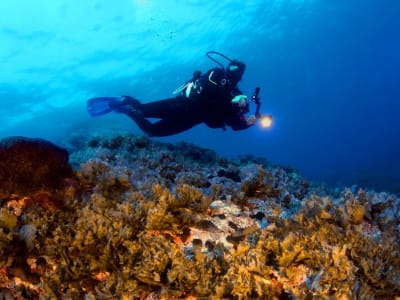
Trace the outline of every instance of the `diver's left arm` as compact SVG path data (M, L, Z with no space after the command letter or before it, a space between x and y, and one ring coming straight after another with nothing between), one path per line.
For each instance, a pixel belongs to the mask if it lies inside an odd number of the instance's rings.
M229 122L229 126L235 131L242 130L246 129L252 126L256 123L256 117L253 115L246 116L242 115L234 119Z

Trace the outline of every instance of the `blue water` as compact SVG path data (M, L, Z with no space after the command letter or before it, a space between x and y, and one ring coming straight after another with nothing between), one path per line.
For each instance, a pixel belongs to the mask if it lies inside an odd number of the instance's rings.
M400 72L400 2L396 0L329 0L188 1L139 0L99 1L6 0L0 2L0 98L0 136L19 135L41 137L59 142L72 131L84 128L95 130L102 128L140 130L127 118L120 115L108 115L102 118L92 119L86 114L85 103L87 98L96 96L130 94L145 102L167 97L197 69L205 71L215 65L205 57L205 51L214 50L247 62L247 70L239 87L250 96L256 86L261 85L262 111L274 115L274 126L266 131L257 126L242 132L215 130L200 126L177 136L158 139L167 142L183 140L214 149L223 155L234 156L247 153L267 157L271 162L296 168L307 178L332 184L359 185L382 190L400 192Z

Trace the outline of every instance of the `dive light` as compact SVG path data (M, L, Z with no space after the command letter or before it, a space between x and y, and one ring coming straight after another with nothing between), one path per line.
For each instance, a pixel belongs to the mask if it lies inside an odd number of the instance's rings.
M256 87L254 92L252 96L252 100L256 105L255 117L260 120L260 123L263 128L269 128L272 124L272 115L263 115L260 113L261 101L261 100L259 96L260 91L260 87Z

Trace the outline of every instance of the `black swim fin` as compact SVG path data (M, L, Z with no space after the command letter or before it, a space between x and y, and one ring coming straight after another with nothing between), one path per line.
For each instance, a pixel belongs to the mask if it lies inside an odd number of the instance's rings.
M92 98L88 99L87 104L87 110L90 116L95 117L99 116L104 115L113 111L115 111L115 107L122 103L122 97L94 97L96 98Z

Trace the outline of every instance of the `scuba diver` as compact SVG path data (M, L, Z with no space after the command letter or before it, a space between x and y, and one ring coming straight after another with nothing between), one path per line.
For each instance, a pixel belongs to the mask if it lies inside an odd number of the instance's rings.
M259 114L259 100L257 91L257 110L256 115L245 116L249 111L249 102L246 96L241 92L237 86L243 75L246 65L238 60L233 60L220 53L212 51L207 53L208 57L217 63L220 67L214 68L203 74L199 71L193 72L193 78L174 91L175 97L143 104L138 100L130 96L112 97L100 97L89 99L87 105L87 110L91 116L99 116L112 111L125 114L135 122L141 130L151 137L162 137L177 134L192 128L200 123L204 123L211 128L221 128L225 130L227 125L236 131L246 129L255 124ZM210 55L215 54L227 59L229 63L226 68ZM147 118L155 118L160 119L153 123Z

